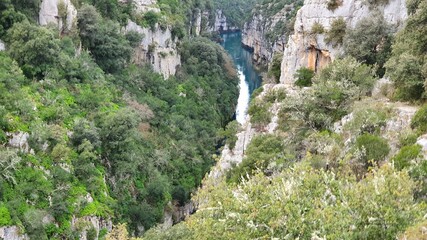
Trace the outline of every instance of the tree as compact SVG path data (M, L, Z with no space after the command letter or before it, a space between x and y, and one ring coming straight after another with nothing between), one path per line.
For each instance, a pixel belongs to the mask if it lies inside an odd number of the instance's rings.
M389 56L391 51L391 41L392 35L391 26L387 23L382 15L377 13L375 14L363 19L357 23L355 28L348 30L344 38L344 43L343 45L346 53L359 61L370 65L377 64L379 68L378 72L380 76L384 75L385 70L383 67Z
M78 14L78 25L83 46L88 49L95 60L104 71L110 73L114 73L124 68L130 60L132 52L131 43L127 40L125 36L120 33L118 24L112 21L104 21L94 7L89 5L83 5Z
M396 97L405 100L417 100L423 97L425 90L425 81L427 78L427 54L427 1L408 1L408 10L411 14L408 19L405 28L398 33L396 40L392 47L392 55L385 65L386 69L386 75L389 76L397 88L397 92Z
M325 39L326 43L330 44L335 47L342 44L347 30L347 28L345 20L341 17L336 19L332 22L329 30L326 34L326 38Z
M41 79L45 76L50 69L54 68L59 61L60 49L59 44L59 40L57 39L52 31L46 28L33 25L27 22L22 22L14 25L8 32L6 37L6 41L8 44L8 52L12 58L14 58L19 64L27 77Z
M298 69L295 74L294 77L296 79L295 84L296 86L303 87L308 87L312 85L312 80L315 74L313 70L306 68L303 67L303 68Z

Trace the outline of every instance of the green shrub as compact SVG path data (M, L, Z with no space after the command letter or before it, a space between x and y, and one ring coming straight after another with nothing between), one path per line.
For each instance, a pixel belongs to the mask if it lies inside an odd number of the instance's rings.
M325 40L327 44L330 44L335 47L343 43L343 40L345 36L347 30L347 26L345 21L344 18L340 17L340 18L334 20L331 25L330 29L326 34L326 36Z
M219 136L225 138L226 138L226 142L231 150L234 149L237 139L238 139L236 135L238 131L239 127L239 123L236 121L231 121L233 122L228 123L224 130L220 131Z
M334 11L336 9L340 6L341 6L343 2L342 1L344 0L328 0L327 5L328 10Z
M386 140L378 136L377 136L370 134L363 134L356 139L356 146L362 153L364 148L365 154L363 158L365 166L368 166L370 161L372 160L377 162L380 161L384 160L387 155L389 154L390 150L390 148Z
M407 146L402 147L397 155L393 157L394 165L396 169L401 170L410 166L411 165L411 161L417 159L420 155L422 148L420 145L416 144L415 145Z
M143 17L144 20L148 25L154 32L156 24L160 21L161 17L161 15L153 11L149 11L145 13Z
M308 87L312 85L312 80L315 74L314 71L308 68L303 67L299 69L298 69L295 74L294 77L296 79L295 84L296 86L303 87Z
M325 30L322 24L318 22L315 22L312 26L311 30L311 34L322 34L326 31Z
M268 102L265 102L261 100L257 99L254 100L251 103L248 110L248 114L251 116L250 120L252 124L256 125L256 127L264 127L271 122L271 113L269 110L272 104Z
M375 14L363 19L356 24L355 28L349 30L344 38L344 51L349 55L355 58L359 61L371 65L377 64L378 68L377 72L381 78L384 74L385 70L383 67L385 63L388 59L391 53L391 46L392 32L391 27L385 20L381 14Z
M411 127L421 134L427 132L427 105L424 105L417 111L411 122Z
M270 69L268 74L274 78L275 82L275 83L279 83L281 75L281 63L283 58L283 54L279 53L281 54L275 54L272 61Z
M0 204L0 227L4 226L8 226L12 224L12 222L11 218L10 213L7 207L2 204Z
M275 103L276 101L280 102L284 100L286 97L286 93L285 89L273 89L269 91L268 91L263 98L264 101L271 103Z
M278 136L272 135L262 135L254 137L245 152L246 156L240 164L228 172L227 177L228 182L240 182L242 177L246 178L247 175L252 176L258 168L263 171L267 169L270 164L274 162L277 164L288 164L289 162L285 160L285 156L284 151L285 147L283 139Z

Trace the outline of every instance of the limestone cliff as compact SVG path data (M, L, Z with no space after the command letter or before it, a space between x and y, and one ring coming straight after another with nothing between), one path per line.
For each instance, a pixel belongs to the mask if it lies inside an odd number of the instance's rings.
M170 28L162 29L157 25L154 29L148 28L143 28L135 23L129 20L127 25L124 31L135 31L143 35L143 38L139 46L136 50L134 57L134 61L137 63L148 63L152 65L154 70L164 75L165 79L176 73L177 68L181 63L180 56L177 50L177 44L176 39L173 38Z
M201 11L200 9L196 9L194 13L193 12L193 17L190 23L191 28L189 33L192 35L198 36L205 32L209 33L212 32L217 32L221 33L226 32L231 32L238 31L239 28L230 24L227 19L222 10L218 9L212 12L206 11Z
M353 27L361 20L367 17L374 11L378 11L377 14L383 14L386 22L396 25L403 23L407 16L405 0L389 0L388 5L381 5L373 8L368 5L362 0L356 0L342 1L342 5L334 10L327 9L327 0L305 0L304 5L297 13L296 20L294 27L294 32L289 38L284 51L281 69L281 77L280 82L285 84L292 85L294 81L293 76L296 71L302 67L308 67L314 70L320 69L338 56L342 51L340 46L335 47L325 43L325 34L311 34L312 26L316 23L321 24L326 31L330 28L332 21L341 17L346 21L347 27Z
M46 25L51 23L58 25L58 28L62 30L71 30L76 22L77 13L76 9L70 0L43 0L40 7L39 16L39 25Z
M275 52L282 53L286 43L288 33L282 30L291 22L291 13L294 9L296 7L292 4L286 6L272 16L267 16L264 10L255 9L250 21L245 24L242 30L242 44L254 51L253 59L256 64L268 65L271 61Z

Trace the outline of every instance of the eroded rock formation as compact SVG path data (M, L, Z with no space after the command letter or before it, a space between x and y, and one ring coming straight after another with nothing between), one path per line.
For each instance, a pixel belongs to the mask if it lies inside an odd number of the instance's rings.
M314 24L320 24L326 31L330 29L331 23L338 18L343 18L348 27L354 27L361 20L371 15L372 11L377 11L377 14L382 14L387 22L391 24L398 25L402 24L407 17L405 0L390 0L388 4L384 6L377 6L374 8L370 7L365 1L359 0L343 1L341 6L334 10L327 9L327 0L306 0L303 7L298 11L294 28L294 34L290 36L284 51L281 69L281 77L280 82L288 85L292 85L294 81L293 76L298 69L302 67L307 67L316 70L320 69L333 60L342 53L342 47L338 46L333 46L325 42L325 34L312 34L311 30Z

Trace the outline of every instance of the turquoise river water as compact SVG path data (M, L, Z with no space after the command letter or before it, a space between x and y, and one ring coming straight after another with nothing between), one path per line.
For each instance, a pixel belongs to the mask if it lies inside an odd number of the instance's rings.
M251 95L253 91L261 86L261 78L255 69L252 62L252 53L244 48L241 43L242 36L240 32L233 33L226 33L221 35L223 40L222 45L224 48L230 55L238 71L240 81L239 86L239 94L238 103L236 109L236 120L241 124L245 123L248 108Z

